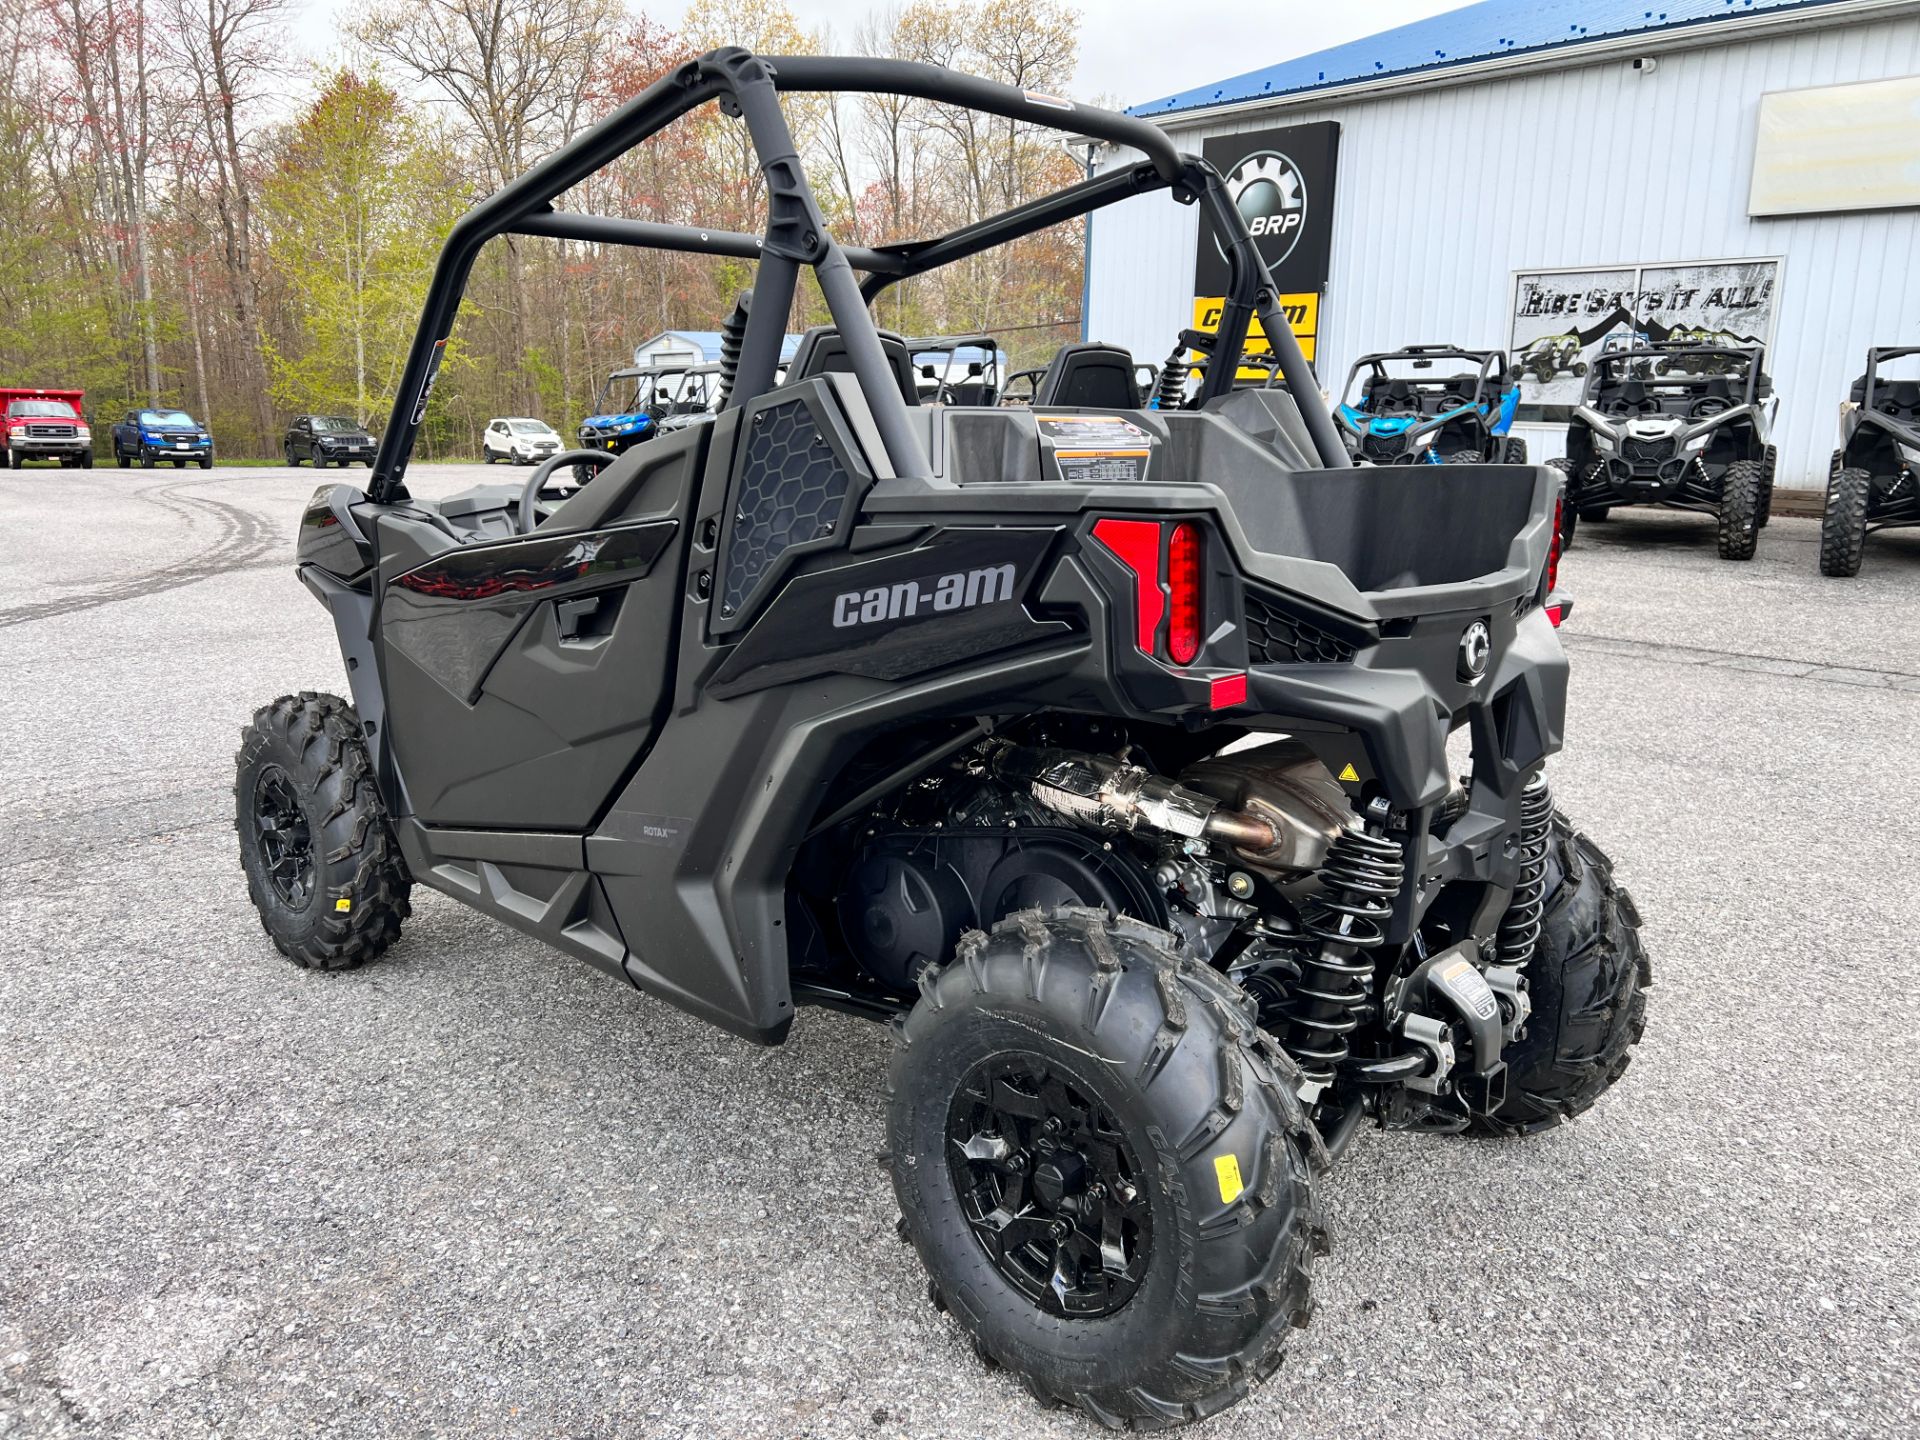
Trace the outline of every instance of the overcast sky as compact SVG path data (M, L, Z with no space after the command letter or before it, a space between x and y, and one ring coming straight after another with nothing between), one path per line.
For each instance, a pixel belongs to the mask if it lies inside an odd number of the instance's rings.
M1075 93L1084 100L1103 98L1124 108L1459 7L1462 0L1370 0L1342 5L1320 0L1082 0L1080 7L1086 21ZM301 49L318 62L334 48L334 25L351 8L348 0L311 0L295 6L294 32ZM873 0L788 0L804 25L827 28L845 44L862 17L881 6ZM686 0L629 0L630 7L671 25L678 22Z

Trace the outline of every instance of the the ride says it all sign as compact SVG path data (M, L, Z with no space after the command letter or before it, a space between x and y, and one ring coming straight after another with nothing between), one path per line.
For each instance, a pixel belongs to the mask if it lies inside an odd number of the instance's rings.
M1280 301L1308 359L1314 359L1319 305L1328 275L1339 130L1338 122L1327 121L1212 138L1204 142L1203 156L1221 175L1277 285ZM1224 249L1209 230L1198 244L1194 284L1194 328L1206 331L1217 329L1228 285L1228 267ZM1248 336L1247 354L1263 354L1268 347L1257 321ZM1242 367L1241 378L1264 378L1266 369Z

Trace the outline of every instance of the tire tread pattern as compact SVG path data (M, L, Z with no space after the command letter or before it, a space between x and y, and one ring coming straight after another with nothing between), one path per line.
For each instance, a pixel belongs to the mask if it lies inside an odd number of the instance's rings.
M1611 861L1589 838L1574 831L1565 816L1555 813L1553 842L1560 879L1548 899L1541 944L1526 973L1536 997L1557 997L1557 1003L1534 1011L1523 1038L1509 1046L1508 1098L1494 1115L1477 1117L1470 1128L1476 1133L1507 1136L1529 1135L1559 1126L1585 1111L1628 1070L1633 1047L1643 1038L1652 967L1640 936L1641 919L1629 892L1615 882ZM1551 982L1541 971L1546 965L1559 967Z
M997 1348L962 1298L930 1288L930 1300L961 1324L985 1364L1014 1372L1042 1405L1076 1407L1110 1429L1155 1430L1188 1423L1226 1409L1279 1367L1289 1331L1309 1323L1311 1262L1328 1251L1327 1232L1313 1193L1309 1156L1326 1154L1298 1097L1299 1074L1290 1058L1255 1023L1252 999L1211 967L1181 955L1178 937L1103 910L1067 907L1019 912L963 938L951 963L921 975L921 999L898 1029L888 1094L906 1084L913 1046L972 1002L1019 996L1042 1004L1057 978L1054 1008L1095 1032L1130 970L1150 969L1152 984L1130 989L1129 1004L1149 998L1158 1012L1158 1028L1132 1083L1147 1091L1169 1073L1165 1062L1180 1046L1205 1045L1215 1049L1214 1085L1190 1134L1167 1138L1169 1150L1196 1156L1247 1106L1263 1106L1272 1126L1240 1194L1199 1231L1199 1243L1226 1255L1248 1252L1246 1231L1276 1212L1282 1232L1244 1283L1194 1294L1200 1337L1213 1337L1211 1348L1182 1347L1160 1366L1098 1391L1077 1390L1021 1365L1019 1355ZM931 1273L937 1274L933 1242L904 1215L901 1228ZM910 1217L906 1178L890 1153L883 1158ZM1082 986L1089 1003L1071 1010L1066 1002ZM896 1152L904 1139L897 1124L891 1137Z
M284 956L303 968L327 971L349 970L379 956L398 938L402 923L410 914L411 879L393 835L355 711L345 699L318 692L304 691L277 699L257 712L245 730L236 759L238 776L264 763L279 763L319 807L312 847L323 900L305 934L272 923L283 909L242 855L250 896L270 937ZM235 780L236 832L249 825L242 780ZM347 912L335 910L335 901L349 899Z
M1858 575L1862 563L1872 481L1868 472L1858 468L1840 468L1830 476L1822 517L1819 567L1822 575L1833 578L1850 578Z

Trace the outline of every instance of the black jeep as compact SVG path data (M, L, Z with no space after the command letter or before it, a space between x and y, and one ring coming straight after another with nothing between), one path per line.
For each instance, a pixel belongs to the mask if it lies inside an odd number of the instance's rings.
M332 614L354 700L292 693L256 713L237 757L236 822L248 889L275 946L300 966L348 969L396 940L418 882L754 1042L779 1044L804 1006L832 1006L894 1027L883 1158L935 1305L1038 1396L1117 1426L1157 1427L1214 1414L1275 1369L1327 1243L1316 1187L1361 1126L1509 1136L1547 1129L1588 1108L1620 1075L1641 1032L1649 976L1635 910L1600 850L1556 812L1544 770L1562 735L1568 667L1553 625L1556 479L1542 467L1351 468L1307 366L1222 176L1148 123L912 63L716 51L684 64L463 219L443 251L370 487L322 486L300 525L299 577ZM756 261L755 302L729 320L717 414L626 452L563 451L517 486L481 486L436 502L408 494L408 452L476 250L507 233L663 247ZM923 405L907 343L876 327L868 306L896 282L1116 202L1151 193L1196 206L1230 259L1221 352L1238 354L1257 314L1288 387L1239 390L1223 365L1178 407L1150 411L1107 347L1063 346L1033 408ZM797 161L780 94L848 90L906 94L1130 147L1142 158L951 235L864 249L834 240ZM735 115L762 161L771 218L758 236L555 212L552 201L698 105ZM778 375L783 324L807 266L832 314ZM575 462L599 473L568 497L544 487ZM1471 739L1469 773L1449 767L1452 735ZM903 1284L897 1256L876 1250L875 1271Z

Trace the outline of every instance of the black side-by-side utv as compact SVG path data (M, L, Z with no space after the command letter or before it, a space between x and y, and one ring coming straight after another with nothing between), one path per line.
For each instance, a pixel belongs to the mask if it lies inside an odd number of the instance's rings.
M1858 575L1868 531L1920 524L1920 379L1883 376L1881 368L1920 356L1920 346L1877 348L1869 351L1865 372L1854 383L1841 411L1841 448L1834 453L1823 515L1820 560L1821 573L1834 578Z
M1361 1126L1511 1137L1583 1112L1620 1076L1641 1033L1649 973L1636 911L1602 852L1555 811L1544 767L1561 743L1568 667L1554 628L1557 476L1545 467L1352 468L1222 177L1148 123L912 63L719 51L685 64L458 222L442 254L370 487L322 486L300 521L298 576L332 614L353 698L288 694L253 717L238 756L235 823L250 894L276 947L303 967L349 969L393 943L421 883L742 1037L778 1044L806 1005L893 1023L884 1160L935 1305L1038 1396L1117 1426L1170 1426L1229 1406L1276 1367L1328 1240L1315 1188ZM484 485L435 501L408 492L407 461L476 251L501 234L654 246L756 261L755 298L729 321L718 412L625 453L561 452L518 486ZM923 404L906 342L876 328L867 307L895 281L1153 191L1197 208L1230 259L1221 344L1236 355L1256 314L1278 350L1285 385L1237 391L1224 365L1176 408L1149 410L1105 347L1063 347L1048 400L1020 408ZM1143 158L943 237L875 248L844 247L827 231L780 106L782 92L896 92L1099 139ZM753 236L554 211L554 198L704 103L737 117L761 159L771 217ZM806 336L778 384L781 333L802 267L812 267L834 323ZM568 497L545 484L575 462L599 471ZM1471 740L1469 773L1449 768L1452 735Z
M1549 462L1565 474L1567 502L1563 512L1563 540L1570 545L1579 520L1603 521L1615 506L1656 505L1706 512L1717 518L1719 555L1728 560L1750 560L1771 512L1776 452L1770 441L1770 387L1760 346L1734 348L1655 344L1606 350L1596 359L1568 431L1566 457Z

